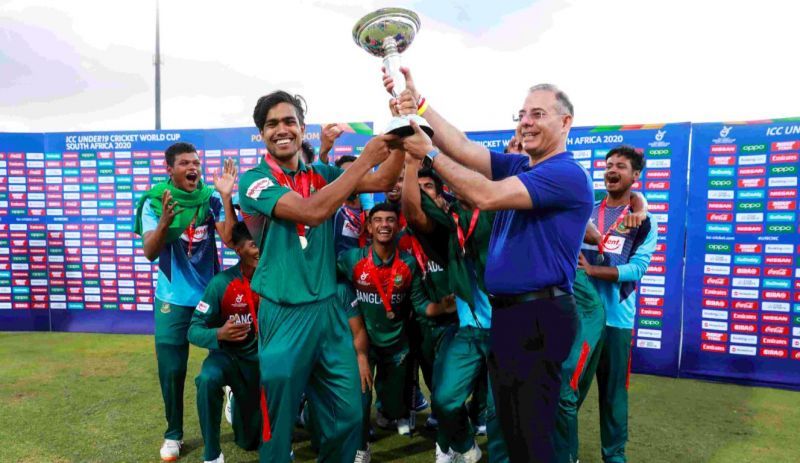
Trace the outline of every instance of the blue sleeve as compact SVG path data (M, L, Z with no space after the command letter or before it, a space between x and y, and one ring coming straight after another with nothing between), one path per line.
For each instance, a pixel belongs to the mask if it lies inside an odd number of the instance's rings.
M657 243L657 224L652 216L648 213L649 223L649 229L642 243L637 247L627 263L617 267L618 273L618 282L632 282L639 281L646 272Z
M583 203L592 204L593 196L591 185L588 175L582 167L573 161L560 161L556 162L546 162L535 168L516 175L528 190L534 209L567 209Z
M142 216L142 234L152 231L156 229L159 221L159 219L155 214L152 209L150 200L148 198L143 205Z
M490 151L491 168L492 176L492 180L499 180L516 174L521 171L524 166L529 162L527 156L519 155L498 153Z
M362 209L363 210L369 210L373 208L375 204L374 199L372 193L360 193L359 197Z
M225 209L221 197L217 191L214 191L211 197L218 201L211 201L211 211L214 218L214 222L217 223L225 222L226 216Z

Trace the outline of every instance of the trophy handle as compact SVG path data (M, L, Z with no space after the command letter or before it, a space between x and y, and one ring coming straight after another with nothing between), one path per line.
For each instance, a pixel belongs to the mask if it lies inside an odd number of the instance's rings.
M397 43L393 37L386 37L383 42L383 46L385 53L383 60L384 67L388 75L392 76L394 83L394 87L392 93L396 99L406 88L406 82L404 76L400 70L401 61L400 56L397 50Z

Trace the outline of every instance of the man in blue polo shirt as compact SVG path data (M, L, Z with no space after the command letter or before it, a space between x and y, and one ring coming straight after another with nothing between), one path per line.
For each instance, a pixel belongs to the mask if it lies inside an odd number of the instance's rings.
M485 285L492 298L491 354L488 362L498 417L507 443L510 462L550 462L555 460L553 437L561 378L561 363L567 358L577 330L577 316L572 286L575 277L579 250L592 209L593 197L590 177L566 149L566 141L573 119L573 107L566 95L554 85L544 84L532 87L525 98L518 126L525 155L494 153L471 141L434 110L427 100L422 103L408 69L403 68L407 88L395 103L402 114L416 113L425 118L434 131L433 141L413 123L414 135L404 139L404 150L423 161L423 166L432 167L455 191L482 210L498 210L491 235L485 275ZM391 76L384 75L384 84L390 92L394 86Z

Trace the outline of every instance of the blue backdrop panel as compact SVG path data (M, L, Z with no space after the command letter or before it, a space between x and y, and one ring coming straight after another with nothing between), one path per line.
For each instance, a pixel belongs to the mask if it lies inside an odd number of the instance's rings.
M136 201L152 184L166 179L163 152L170 144L179 141L194 143L202 159L206 182L210 182L226 157L234 158L242 171L252 168L263 153L263 144L255 127L211 130L139 131L30 134L0 134L0 330L41 330L122 333L151 333L154 283L156 267L143 257L141 239L133 234L133 217ZM337 141L331 161L342 154L359 154L371 134L371 123L342 124L345 132ZM306 137L318 150L320 125L308 125ZM221 256L225 267L235 263L235 256L226 248Z
M693 125L691 189L689 203L686 280L684 337L681 373L687 375L796 388L800 387L800 274L798 222L798 154L800 150L800 118L732 124L714 123Z
M46 244L42 227L38 225L43 219L46 196L44 146L44 133L0 133L0 327L5 330L49 330L50 320L48 305L48 286Z
M637 372L677 376L681 332L682 300L681 295L685 230L687 176L690 123L619 126L576 127L571 130L567 147L592 176L595 189L604 189L603 177L605 165L605 155L611 148L624 144L641 149L645 155L646 165L637 188L648 198L650 211L659 223L659 241L650 266L638 287L637 308L635 321L632 370ZM493 132L472 132L467 136L492 150L502 152L514 131Z

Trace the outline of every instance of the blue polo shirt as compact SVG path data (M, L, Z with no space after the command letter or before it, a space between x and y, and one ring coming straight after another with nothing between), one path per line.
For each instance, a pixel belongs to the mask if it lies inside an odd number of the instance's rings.
M493 295L511 295L540 290L551 286L555 286L571 294L577 266L578 255L593 208L594 195L590 177L586 170L575 161L571 152L563 152L531 167L528 155L514 155L491 152L492 179L497 180L512 176L517 176L529 192L534 209L526 210L500 210L496 216L490 240L485 277L486 288Z

